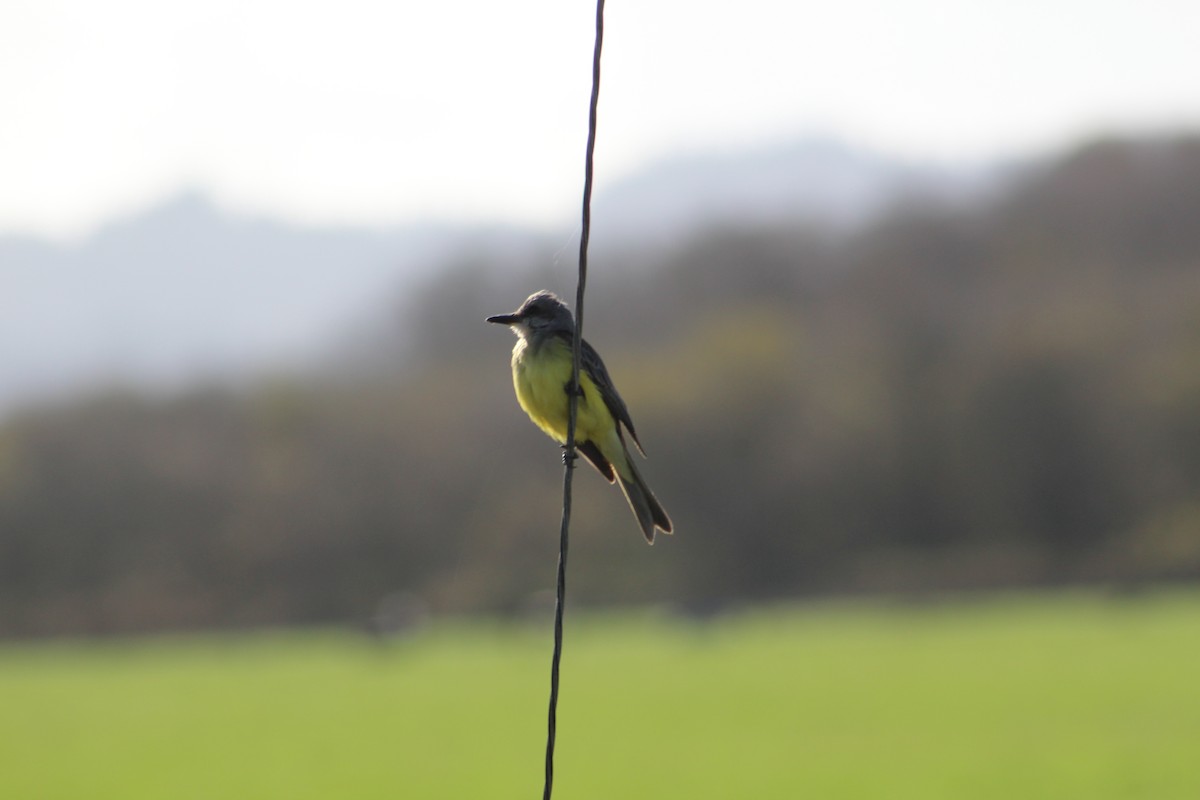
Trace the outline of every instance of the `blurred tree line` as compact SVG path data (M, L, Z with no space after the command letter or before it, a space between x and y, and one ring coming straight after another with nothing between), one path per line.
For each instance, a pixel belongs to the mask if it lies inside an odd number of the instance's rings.
M911 202L865 230L835 235L802 226L708 230L668 251L611 253L593 267L584 332L604 355L647 446L646 475L675 519L678 534L646 548L620 495L579 463L570 586L574 601L591 605L664 602L698 610L731 601L832 592L895 592L1080 582L1132 583L1200 578L1200 139L1096 142L1025 176L980 208L956 209ZM447 267L435 281L396 300L394 328L376 332L322 374L276 378L242 390L203 386L167 398L115 391L13 414L0 426L0 636L369 620L383 608L519 612L553 584L561 486L560 451L525 419L513 399L507 364L513 337L483 321L543 287L573 298L574 268L522 269L484 253Z

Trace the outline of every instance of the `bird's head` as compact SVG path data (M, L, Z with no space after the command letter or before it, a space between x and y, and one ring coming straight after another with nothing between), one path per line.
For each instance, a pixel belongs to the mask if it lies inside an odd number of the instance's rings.
M519 336L562 331L571 332L574 328L573 316L569 308L552 292L542 290L529 296L514 313L487 317L488 322L507 325Z

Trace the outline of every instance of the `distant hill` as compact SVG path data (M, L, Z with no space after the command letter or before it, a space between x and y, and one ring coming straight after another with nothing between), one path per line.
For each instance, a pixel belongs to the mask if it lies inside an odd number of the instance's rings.
M610 231L622 238L655 241L678 237L701 225L771 224L796 219L841 229L857 227L878 217L900 200L915 199L938 202L964 202L979 197L994 186L1006 170L996 164L953 164L911 163L876 155L832 140L807 139L749 151L690 155L662 161L608 186L598 197L594 208L599 231Z
M174 385L203 375L229 378L273 367L302 365L320 354L365 315L386 313L384 298L397 296L405 282L468 250L497 255L536 252L548 239L546 232L493 226L413 225L388 229L307 227L225 213L197 192L187 192L139 215L111 223L83 242L70 246L23 237L0 237L0 411L35 397L59 394L96 382L129 381L148 386ZM979 191L994 177L987 169L912 166L828 142L806 141L790 145L736 153L691 156L656 164L599 192L595 205L596 245L666 243L711 222L774 222L791 217L834 226L854 225L872 217L900 197L914 194L960 199ZM548 237L559 247L563 236Z
M385 230L302 227L265 219L241 217L220 210L198 192L181 195L138 216L112 223L79 245L67 246L23 237L0 240L0 410L26 399L62 393L90 384L118 381L165 387L202 376L228 378L265 369L302 366L320 354L366 312L386 313L379 296L391 296L402 282L446 258L449 247L471 241L512 243L530 234L483 229L471 231L428 225Z

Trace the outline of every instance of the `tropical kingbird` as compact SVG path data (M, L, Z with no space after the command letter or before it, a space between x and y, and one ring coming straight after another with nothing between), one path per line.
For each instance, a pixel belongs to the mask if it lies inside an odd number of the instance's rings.
M488 322L508 325L518 338L511 359L514 386L519 404L535 424L560 443L566 443L573 362L573 341L575 325L571 310L550 291L540 291L527 298L515 313L487 317ZM648 543L653 543L656 529L672 534L671 520L637 469L626 445L622 428L626 430L643 456L644 452L625 404L615 388L599 355L586 341L582 341L575 439L577 448L609 482L618 482Z

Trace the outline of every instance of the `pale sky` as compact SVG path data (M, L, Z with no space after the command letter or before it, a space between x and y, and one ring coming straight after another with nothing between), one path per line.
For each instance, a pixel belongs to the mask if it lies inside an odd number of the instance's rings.
M0 0L0 231L75 237L191 186L231 209L306 222L381 225L417 219L553 224L575 215L581 183L594 8L592 0L343 0L333 3L276 0ZM863 0L811 3L782 0L608 0L597 163L600 186L672 153L733 149L813 134L831 136L890 155L924 159L975 159L1047 152L1095 134L1200 128L1200 3L1192 0Z

